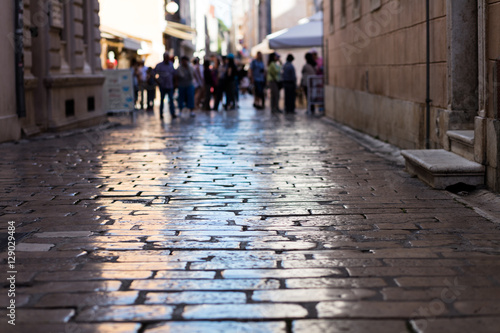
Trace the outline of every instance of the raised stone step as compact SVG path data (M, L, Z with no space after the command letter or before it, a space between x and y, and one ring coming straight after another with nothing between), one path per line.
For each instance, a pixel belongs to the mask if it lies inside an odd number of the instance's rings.
M450 150L455 153L469 160L474 161L474 130L451 130L447 131L447 135L450 141Z
M444 189L449 186L460 183L476 186L484 183L484 166L478 163L469 160L451 152L441 149L435 150L406 150L401 152L405 160L407 171L412 175L416 176L434 188L439 189Z

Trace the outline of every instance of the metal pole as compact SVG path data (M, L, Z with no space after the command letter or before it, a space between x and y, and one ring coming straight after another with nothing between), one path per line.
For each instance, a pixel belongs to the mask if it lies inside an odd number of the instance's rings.
M429 0L426 0L426 129L425 148L430 150L430 105L431 101L430 96L430 25Z
M25 91L24 84L24 66L23 43L23 26L24 28L23 19L23 0L14 0L14 4L15 8L14 13L14 23L15 35L15 73L16 95L16 108L18 117L26 117Z

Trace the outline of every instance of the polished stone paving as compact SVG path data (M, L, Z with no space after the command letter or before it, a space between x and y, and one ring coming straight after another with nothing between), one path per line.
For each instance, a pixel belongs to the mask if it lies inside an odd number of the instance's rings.
M500 227L444 191L434 190L404 172L402 168L365 149L340 130L314 116L273 114L252 109L249 98L238 111L211 113L199 111L194 119L185 114L174 120L159 121L158 114L140 112L134 121L126 117L112 119L122 125L67 134L47 135L35 139L0 145L0 207L1 235L6 236L9 221L14 221L20 238L16 251L16 326L7 325L8 288L6 251L0 253L2 283L0 332L112 333L210 332L319 332L500 332Z

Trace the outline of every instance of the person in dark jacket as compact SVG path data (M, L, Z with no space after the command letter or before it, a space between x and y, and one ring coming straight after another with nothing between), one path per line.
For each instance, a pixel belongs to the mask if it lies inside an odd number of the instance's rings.
M292 63L294 59L293 54L288 54L286 61L282 69L282 79L285 97L285 113L295 113L295 105L296 97L297 81L296 72L294 67Z
M214 103L213 110L218 111L219 105L223 100L225 89L225 83L226 71L227 59L224 55L221 60L220 58L216 58L215 63L214 70L216 75L214 91Z
M174 102L174 82L175 70L172 63L170 60L169 52L164 54L164 60L156 66L154 72L157 78L158 85L160 89L160 117L163 118L164 98L168 96L169 109L172 119L176 118Z
M194 94L195 90L193 85L194 73L192 67L190 66L189 59L186 55L181 58L181 64L176 71L176 76L178 87L178 104L180 112L184 109L184 104L190 111L190 116L193 117L195 116L194 109Z
M237 76L237 67L236 67L233 54L229 54L227 57L227 62L224 82L225 86L226 99L225 110L234 110L236 106L235 89L236 80Z
M211 110L210 103L215 85L213 74L213 72L210 66L210 60L205 58L203 66L204 88L205 95L203 105L203 110L207 111Z
M148 67L147 70L146 82L147 100L147 110L153 110L155 97L156 97L156 80L154 70L150 67Z

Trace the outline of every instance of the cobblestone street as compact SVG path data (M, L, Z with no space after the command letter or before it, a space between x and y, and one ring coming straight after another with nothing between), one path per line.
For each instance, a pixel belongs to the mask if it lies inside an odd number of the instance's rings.
M298 333L353 332L439 333L446 332L500 332L500 226L481 216L445 191L433 190L398 167L365 148L327 122L300 112L295 115L272 114L268 111L255 111L248 96L240 110L207 114L199 110L193 119L187 113L172 121L167 114L163 124L156 115L140 111L134 123L122 117L123 125L65 135L56 135L1 145L0 208L2 238L7 239L9 221L14 221L17 242L15 254L15 326L8 325L9 288L6 241L2 250L1 332L53 333L268 332Z

